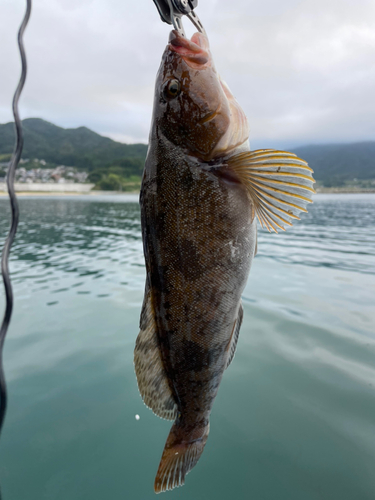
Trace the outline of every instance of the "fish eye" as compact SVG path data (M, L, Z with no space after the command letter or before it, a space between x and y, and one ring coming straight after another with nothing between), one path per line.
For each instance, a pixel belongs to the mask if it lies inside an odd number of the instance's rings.
M175 79L171 79L173 80L168 80L164 86L163 93L165 98L168 99L173 99L177 97L181 92L181 85L179 81Z

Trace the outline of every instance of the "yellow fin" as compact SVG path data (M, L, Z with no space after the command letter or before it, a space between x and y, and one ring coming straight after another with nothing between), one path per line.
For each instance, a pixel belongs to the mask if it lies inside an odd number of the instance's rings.
M241 153L228 159L227 163L230 169L236 173L240 181L246 186L253 204L255 213L262 227L277 233L279 229L285 230L285 226L292 226L292 219L299 219L298 214L306 211L306 204L312 202L312 196L315 192L313 185L315 181L312 176L313 171L304 160L289 152L268 149Z
M138 386L140 393L145 404L159 417L169 420L175 420L177 412L177 406L171 390L168 381L164 368L158 343L157 336L157 331L154 316L150 290L146 289L145 296L141 316L140 327L140 331L136 341L134 353L134 363Z

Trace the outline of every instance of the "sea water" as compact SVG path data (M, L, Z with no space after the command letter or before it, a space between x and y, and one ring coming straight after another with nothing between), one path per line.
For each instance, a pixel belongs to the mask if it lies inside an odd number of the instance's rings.
M258 250L243 297L244 317L236 357L225 374L212 413L210 435L202 458L186 479L185 487L163 494L170 498L196 500L252 499L257 500L374 500L375 490L375 195L317 195L307 214L285 233L275 235L259 230ZM21 223L10 261L15 294L14 314L4 349L4 362L9 394L9 407L0 443L0 477L2 500L153 500L153 481L171 424L156 417L142 402L137 389L133 365L133 350L138 328L145 278L138 200L136 196L21 197ZM8 199L0 198L0 237L3 244L9 221ZM0 290L0 307L3 312L5 294Z

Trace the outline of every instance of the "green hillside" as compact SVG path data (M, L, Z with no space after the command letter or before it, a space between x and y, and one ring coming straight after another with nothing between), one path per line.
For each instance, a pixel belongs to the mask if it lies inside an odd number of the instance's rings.
M74 129L65 129L38 118L23 119L24 141L23 158L42 158L48 162L56 164L61 164L78 167L90 171L98 167L108 166L117 159L130 158L136 158L144 160L147 152L147 146L143 144L130 145L119 143L98 134L85 127L81 127ZM14 126L12 122L0 126L0 154L12 153L14 142Z
M81 127L73 129L65 129L38 118L23 119L24 145L22 157L32 159L36 158L45 160L48 164L47 166L60 165L72 166L90 173L89 180L96 183L100 189L118 189L125 181L141 179L147 148L146 144L134 144L130 145L119 143L96 133L85 127ZM0 124L0 161L13 152L15 135L13 122L5 124Z
M147 151L147 146L143 144L130 145L119 143L96 133L85 127L81 127L74 129L65 129L38 118L31 118L23 121L25 141L22 158L34 158L43 159L47 162L48 166L61 164L78 168L89 172L89 180L97 185L101 189L123 189L130 183L139 183L142 173ZM354 185L362 187L373 187L375 183L375 141L349 144L314 145L292 148L292 152L306 160L313 169L315 179L322 185L329 187ZM0 125L0 161L6 161L12 152L14 143L14 127L12 123Z
M326 187L337 186L342 186L353 181L363 185L367 184L363 181L375 180L375 141L347 144L313 145L300 147L292 149L295 154L308 162L310 166L314 171L314 178Z

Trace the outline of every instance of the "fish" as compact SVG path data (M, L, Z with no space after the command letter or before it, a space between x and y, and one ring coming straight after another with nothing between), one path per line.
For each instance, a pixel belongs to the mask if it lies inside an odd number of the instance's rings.
M145 291L134 355L135 371L139 390L145 404L158 416L173 422L162 455L153 488L158 493L183 485L186 476L198 462L206 445L210 427L210 416L222 377L234 358L243 316L241 298L257 248L257 219L263 228L271 232L283 230L304 212L314 193L312 171L306 162L292 153L272 149L250 150L248 121L241 107L215 68L206 34L196 33L189 40L174 30L170 35L156 79L152 122L140 196L142 233L146 272Z

